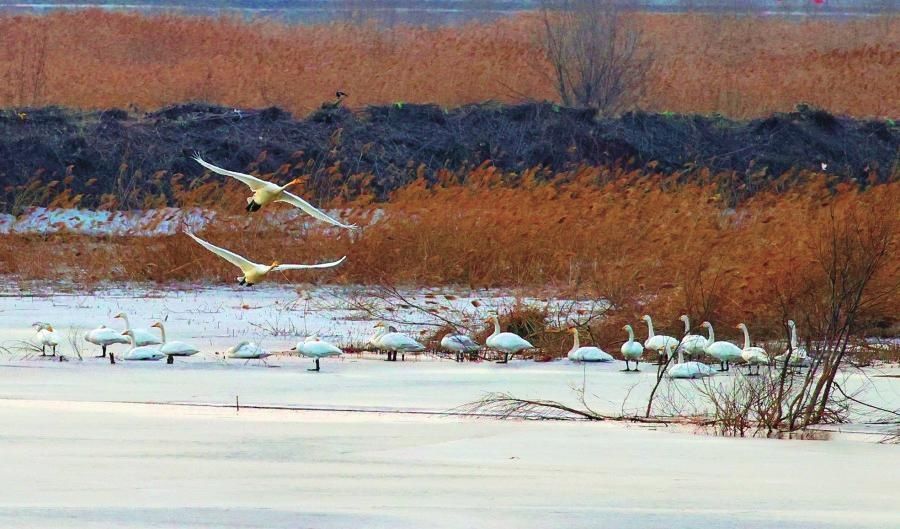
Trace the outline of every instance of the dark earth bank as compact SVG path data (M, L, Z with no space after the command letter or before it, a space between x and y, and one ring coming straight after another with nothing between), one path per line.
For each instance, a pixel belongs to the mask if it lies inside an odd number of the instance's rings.
M752 194L747 182L765 182L793 169L826 169L838 181L857 181L864 186L897 178L900 129L893 120L857 120L801 105L795 111L749 121L736 121L717 116L629 113L617 118L599 118L590 110L565 109L550 103L507 105L489 103L446 109L432 105L399 104L354 110L322 110L300 119L280 109L242 110L199 103L187 103L144 114L115 110L84 112L53 107L0 110L0 210L11 211L20 186L37 180L49 182L71 175L69 186L77 193L86 193L81 207L94 207L102 193L116 193L126 180L134 187L149 186L153 173L184 174L188 179L202 175L204 170L189 157L196 150L210 162L232 170L270 173L287 163L293 168L278 181L303 174L311 175L306 191L322 200L338 192L341 179L354 174L371 173L371 179L358 178L355 193L372 193L380 198L420 176L433 180L441 168L460 174L487 162L506 172L542 166L544 176L583 165L617 164L633 168L652 167L663 173L688 173L697 166L738 175L728 181ZM156 181L152 193L165 193ZM334 165L339 162L341 176L335 177ZM121 207L135 207L139 204L120 203Z

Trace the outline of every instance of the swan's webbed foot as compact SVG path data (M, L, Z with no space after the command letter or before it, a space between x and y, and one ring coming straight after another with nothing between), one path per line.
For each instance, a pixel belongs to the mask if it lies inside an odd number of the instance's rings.
M315 367L313 368L309 368L308 371L319 372L320 370L319 360L317 357L315 360Z
M254 212L258 211L261 207L262 206L251 199L250 199L246 207L246 211L250 212Z
M167 355L167 358L166 363L168 364L172 364L174 363L174 359L173 355Z

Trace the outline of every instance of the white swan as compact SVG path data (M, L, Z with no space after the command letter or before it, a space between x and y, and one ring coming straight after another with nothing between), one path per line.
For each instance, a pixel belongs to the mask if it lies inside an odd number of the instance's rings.
M790 347L783 353L775 357L776 363L781 364L788 362L789 367L797 367L801 373L803 367L809 367L811 364L807 349L803 346L799 344L795 322L789 319L787 323L790 330Z
M95 345L101 346L103 353L96 358L106 358L107 346L115 344L130 344L129 337L122 336L121 332L102 325L101 326L85 333L84 340Z
M671 343L672 347L676 347L679 341L672 337L664 335L656 335L650 315L644 315L641 319L646 322L648 329L648 337L643 346L648 350L655 351L660 358L666 349L667 344Z
M684 314L678 318L685 323L685 327L684 334L678 349L691 357L698 357L704 354L707 341L706 337L695 334L690 334L690 321L688 315Z
M511 332L501 332L499 321L497 315L491 315L487 322L494 322L494 331L486 340L487 347L504 353L504 359L497 363L508 363L510 355L514 355L519 352L528 349L533 349L535 348L530 342Z
M274 353L267 351L255 343L250 341L244 340L226 350L224 356L228 358L243 359L249 361L254 359L262 361L263 364L268 365L265 359Z
M753 365L757 367L755 375L759 375L759 371L760 365L769 365L769 358L764 348L751 346L751 342L748 329L745 323L740 323L735 327L742 330L744 335L744 346L741 355L743 359L748 365L748 374L753 375L752 370Z
M211 164L202 159L198 153L192 158L206 168L216 173L234 178L247 185L253 191L253 195L247 199L246 211L251 212L257 211L272 202L283 202L293 205L313 217L339 227L347 229L356 229L357 226L343 223L321 211L299 197L286 191L287 187L299 183L299 179L295 179L282 186L265 181L251 175L227 170Z
M172 365L175 356L182 356L186 357L199 353L199 350L195 347L187 343L180 341L167 342L166 337L165 329L162 322L156 322L151 326L159 329L161 334L162 342L160 349L161 352L167 356L167 363Z
M122 358L127 361L155 361L159 360L165 356L155 344L151 345L141 346L136 345L134 330L127 330L122 333L123 336L128 336L131 342L132 348L125 352Z
M291 349L296 351L306 357L315 359L315 368L310 368L309 371L320 371L320 367L319 360L326 357L339 356L344 352L334 345L315 336L309 336L304 341L298 342L296 346Z
M125 323L125 331L133 331L133 335L132 337L136 347L161 344L161 342L151 331L144 329L136 329L132 328L128 317L124 312L121 312L113 317L116 319L123 319ZM122 336L126 336L123 332Z
M568 332L573 335L574 342L572 347L566 356L570 361L577 362L607 362L615 360L612 356L601 349L597 347L587 346L580 346L580 341L577 327L571 327Z
M255 263L233 252L216 246L204 240L197 237L189 232L184 232L189 236L209 251L217 255L239 268L240 268L244 275L237 278L240 285L249 287L264 280L267 274L273 271L295 270L302 269L317 269L334 267L340 265L346 258L346 256L337 261L310 265L280 264L277 261L268 266Z
M396 361L398 352L402 353L404 360L406 352L420 352L425 350L425 346L410 337L398 332L392 327L387 326L384 322L378 322L374 327L378 330L369 342L380 350L387 352L387 361Z
M60 337L49 323L40 322L36 322L31 325L36 329L37 334L36 339L36 343L41 346L42 356L46 356L46 347L51 347L52 352L50 356L56 356L56 349L60 342Z
M714 369L707 364L695 361L685 362L682 349L679 347L677 351L677 363L667 372L670 378L682 379L686 378L689 379L700 378L714 375ZM671 354L671 345L667 345L667 354Z
M732 343L725 341L715 341L715 336L712 324L705 320L700 326L707 328L709 334L704 352L720 361L720 371L728 371L730 368L730 363L742 359L742 350Z
M451 333L444 336L441 340L440 344L441 348L447 351L455 353L457 362L462 362L467 353L473 353L479 351L481 346L468 336L464 334L456 333Z
M630 361L634 361L636 365L634 371L639 371L638 366L640 360L643 354L644 349L643 345L634 340L634 332L631 325L624 325L622 329L628 332L628 339L621 347L620 351L626 363L626 369L623 371L631 371L629 363Z

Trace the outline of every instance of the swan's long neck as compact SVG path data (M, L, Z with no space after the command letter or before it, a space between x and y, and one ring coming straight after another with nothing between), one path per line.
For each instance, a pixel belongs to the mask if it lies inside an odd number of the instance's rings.
M373 336L370 341L370 343L377 343L380 338L385 334L387 333L387 328L382 326L383 327L379 327Z
M166 339L166 332L162 323L161 324L160 322L159 327L161 334L161 339L163 344L165 344L167 340Z
M127 335L131 344L132 348L136 348L137 347L135 338L133 334L129 334Z
M655 336L653 324L651 319L649 317L644 321L646 321L648 328L648 339L652 338Z
M790 328L791 332L791 336L790 341L792 351L793 350L797 349L799 345L797 335L796 325L791 323Z
M715 341L715 336L713 326L710 324L708 327L708 334L707 347L711 346Z
M496 316L492 316L492 318L494 325L494 331L492 335L490 336L495 336L501 333L501 331L498 318Z
M574 342L572 350L576 350L580 347L580 343L579 336L578 332L573 332Z
M121 317L124 321L126 330L130 330L131 329L129 320L127 316L123 314Z
M744 336L744 349L748 349L751 345L750 340L749 333L748 329L746 325L742 325L742 329Z
M628 335L628 342L629 344L634 342L634 334L633 330L630 325L626 328Z
M678 347L677 359L677 363L680 364L684 363L683 353L681 347ZM667 353L670 354L671 352L671 345L668 341L667 344Z
M683 321L684 321L684 335L688 335L690 331L690 325L689 320L686 316Z

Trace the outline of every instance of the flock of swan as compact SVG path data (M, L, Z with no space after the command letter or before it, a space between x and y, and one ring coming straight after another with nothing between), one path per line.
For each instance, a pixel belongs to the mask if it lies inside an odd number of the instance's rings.
M715 375L714 367L696 360L705 354L721 363L718 372L729 371L731 363L742 362L748 367L748 375L759 375L761 366L770 366L773 362L763 348L752 346L747 326L742 323L737 326L744 334L743 348L727 341L716 341L713 325L704 321L700 327L707 329L708 336L690 335L690 322L685 314L680 318L685 324L685 332L680 340L670 336L655 334L651 317L646 314L642 319L647 323L648 337L643 343L637 341L631 324L623 326L628 338L620 348L625 365L624 371L636 372L646 352L655 353L658 366L676 360L666 374L672 378L698 378ZM120 356L126 361L156 361L165 358L170 365L176 357L190 357L200 352L196 346L180 341L167 341L164 323L156 322L150 327L158 329L158 335L148 329L132 328L127 314L119 313L113 318L124 320L125 330L119 331L102 325L85 333L82 339L101 348L98 358L107 358L107 348L116 344L127 344L131 347ZM449 333L440 340L440 350L455 355L456 362L462 362L466 357L489 349L503 356L497 363L508 363L511 356L536 347L513 332L502 332L497 314L491 314L486 321L493 324L494 330L482 345L464 333ZM378 322L368 345L386 356L386 361L397 361L398 353L403 359L407 353L423 353L427 346L383 322ZM309 371L320 371L320 359L343 355L343 349L314 335L301 340L287 352L312 359L316 366ZM566 357L573 362L613 362L615 358L597 346L581 346L577 327L566 330L573 336L573 344ZM798 342L795 322L787 322L791 331L790 345L784 353L773 358L775 363L801 369L810 365L808 353ZM273 353L246 339L224 351L224 358L265 361ZM35 321L36 342L45 357L48 346L53 357L61 340L49 323ZM115 356L109 351L110 362L115 364Z
M695 360L702 355L708 355L719 362L721 371L728 371L732 362L743 361L751 374L754 366L758 376L761 365L771 365L770 358L764 349L752 346L747 326L742 323L737 326L744 334L743 348L726 341L716 341L712 325L706 321L700 325L708 330L708 336L692 334L689 317L683 314L684 333L681 339L655 334L652 318L647 314L641 318L648 327L648 338L642 343L636 342L631 325L623 326L629 337L621 347L626 371L636 371L645 351L656 352L659 365L662 358L672 359L677 353L677 360L668 374L674 378L697 378L714 374L713 367ZM127 344L131 346L121 357L128 361L154 361L166 358L171 365L176 357L189 357L198 353L200 349L181 341L167 341L163 322L156 322L151 326L159 330L159 337L148 330L132 328L126 315L120 312L114 317L125 320L125 330L120 332L102 325L86 333L83 340L101 347L101 357L107 357L107 347L116 344ZM298 183L296 179L280 186L248 174L231 171L212 165L196 154L192 157L198 164L215 173L233 178L247 185L253 193L247 200L246 211L253 213L274 202L283 202L298 208L314 218L343 229L356 229L355 225L343 223L313 206L298 196L288 192L287 188ZM314 264L282 264L276 261L269 265L260 264L186 232L196 243L240 269L243 274L236 279L240 285L250 287L263 281L269 273L276 271L331 268L344 263L346 256L336 261ZM387 361L396 361L398 353L404 358L406 353L420 353L427 349L424 345L380 321L369 344L387 355ZM502 332L497 314L491 314L487 322L493 323L494 331L485 341L484 346L502 355L501 363L507 363L512 356L535 347L523 337L511 332ZM343 354L340 348L314 335L299 341L291 351L315 360L313 371L320 371L320 359ZM457 362L481 350L482 346L465 334L456 332L444 336L440 343L441 349L456 355ZM573 362L611 362L614 357L597 346L581 346L577 328L571 328L574 344L566 357ZM774 360L801 368L810 364L806 350L797 344L796 327L790 320L791 343L787 351ZM253 342L243 341L225 351L225 357L249 360L255 359L263 361L272 354ZM37 322L33 324L37 334L35 341L44 356L48 346L55 357L60 338L49 323ZM116 358L110 353L110 362Z

